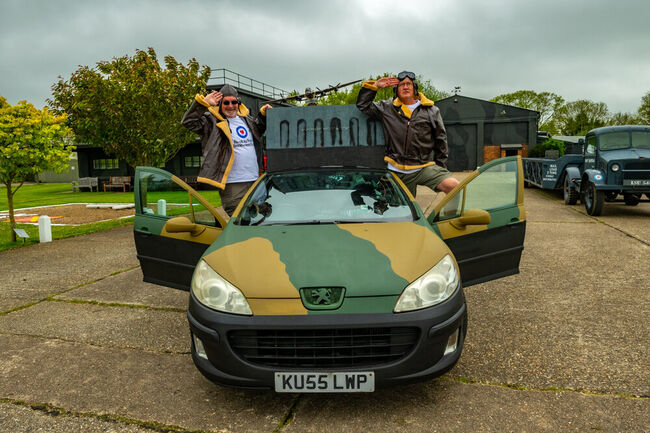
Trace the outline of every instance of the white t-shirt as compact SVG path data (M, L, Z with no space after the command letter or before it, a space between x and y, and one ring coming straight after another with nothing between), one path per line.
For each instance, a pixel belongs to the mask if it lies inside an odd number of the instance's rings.
M231 136L233 141L234 155L234 161L226 183L231 183L255 181L259 175L259 168L252 134L244 120L237 115L235 118L227 118L231 132Z
M422 170L418 168L418 169L405 170L399 169L395 167L391 164L387 162L387 167L389 170L407 174L416 172L420 170ZM407 105L411 111L412 113L418 106L422 105L421 104L420 100L418 100L413 104Z

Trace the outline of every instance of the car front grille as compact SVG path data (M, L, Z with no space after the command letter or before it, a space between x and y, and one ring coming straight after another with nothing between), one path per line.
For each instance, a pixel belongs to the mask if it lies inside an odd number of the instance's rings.
M650 161L639 161L635 160L633 161L629 161L624 163L624 169L627 170L650 170Z
M245 330L231 331L228 335L230 346L237 355L249 362L266 366L283 367L353 367L373 366L394 361L408 354L414 347L419 337L419 329L414 327L388 327L383 328L320 329L304 330Z

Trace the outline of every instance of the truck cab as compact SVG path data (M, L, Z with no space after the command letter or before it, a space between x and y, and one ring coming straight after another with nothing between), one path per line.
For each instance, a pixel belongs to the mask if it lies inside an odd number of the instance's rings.
M581 198L589 215L597 216L601 214L604 202L616 200L619 195L623 195L625 203L632 206L638 204L643 194L650 195L650 126L638 125L616 126L598 128L590 131L585 138L583 169L581 173L578 167L568 167L566 179L577 180L572 184L579 187ZM568 192L575 194L576 190Z

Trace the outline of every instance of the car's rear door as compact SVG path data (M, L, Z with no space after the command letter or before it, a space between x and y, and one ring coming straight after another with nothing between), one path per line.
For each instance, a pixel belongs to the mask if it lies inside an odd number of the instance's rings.
M480 283L518 273L520 260L523 249L526 222L524 205L523 172L521 157L515 156L492 161L482 166L466 178L447 196L436 206L429 217L429 221L453 252L459 265L462 280L464 286Z
M189 290L192 275L197 262L209 245L211 245L221 233L225 225L225 220L210 203L217 203L219 199L218 191L206 191L199 194L179 178L161 169L150 167L136 167L134 193L136 212L134 224L134 235L137 254L144 277L144 281L185 290Z

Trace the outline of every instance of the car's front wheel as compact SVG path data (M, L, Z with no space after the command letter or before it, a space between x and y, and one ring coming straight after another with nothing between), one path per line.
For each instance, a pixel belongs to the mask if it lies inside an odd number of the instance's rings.
M583 195L583 200L587 213L592 216L597 216L601 215L603 205L604 201L604 192L596 188L595 184L589 182L585 187Z

